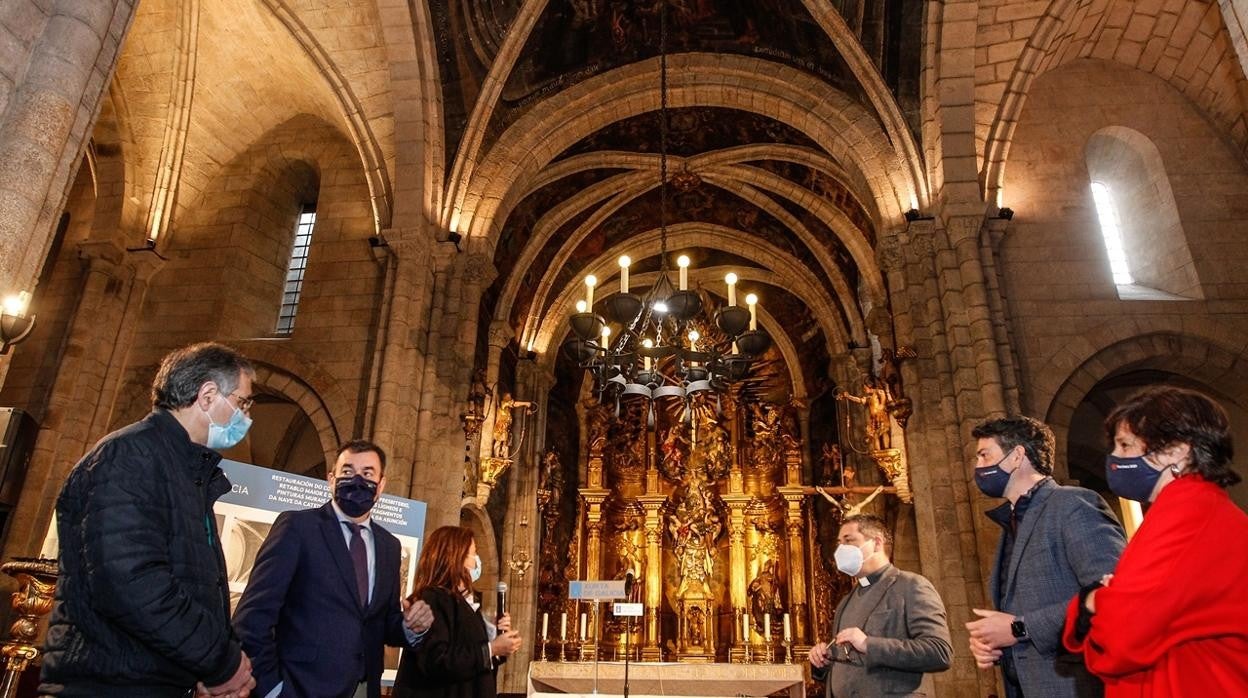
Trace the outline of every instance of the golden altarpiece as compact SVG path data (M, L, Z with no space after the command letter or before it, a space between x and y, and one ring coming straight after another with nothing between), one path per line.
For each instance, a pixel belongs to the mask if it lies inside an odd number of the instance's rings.
M559 506L563 471L554 452L546 453L537 496L544 568L553 560L567 561L559 580L623 579L630 570L637 581L633 600L642 602L646 611L640 623L632 622L627 644L635 660L697 662L785 661L786 655L800 659L828 623L836 601L848 583L831 577L820 559L810 497L826 496L840 515L857 511L883 493L910 502L902 435L909 400L894 396L883 381L868 379L863 396L837 393L847 435L851 411L863 416L857 437L840 439L864 461L878 465L886 482L874 487L854 483L854 466L841 462L840 445L824 445L824 468L836 470L837 484L817 488L803 482L803 443L799 422L800 403L770 404L733 391L717 396L709 392L684 400L604 404L588 399L582 406L586 458L576 504L576 522L567 547L549 535L572 508ZM622 659L626 644L624 622L566 599L566 590L551 583L539 601L538 616L547 615L547 642L538 636L545 657Z

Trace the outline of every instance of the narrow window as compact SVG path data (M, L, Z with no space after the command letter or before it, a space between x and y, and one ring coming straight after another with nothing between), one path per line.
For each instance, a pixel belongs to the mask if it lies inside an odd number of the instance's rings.
M1120 220L1109 189L1102 182L1092 182L1091 185L1100 225L1111 267L1114 283L1119 286L1134 285L1134 280L1129 268L1121 230Z
M303 206L299 215L295 231L290 259L286 276L282 300L276 330L277 335L289 335L293 332L294 323L301 292L316 215L315 204Z

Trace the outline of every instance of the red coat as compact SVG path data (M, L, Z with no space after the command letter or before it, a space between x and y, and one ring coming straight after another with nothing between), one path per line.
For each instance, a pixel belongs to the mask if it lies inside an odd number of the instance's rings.
M1081 643L1074 638L1074 626L1078 611L1078 597L1069 605L1063 642L1070 651L1083 652L1088 669L1104 680L1108 697L1174 698L1181 697L1248 696L1248 516L1231 501L1226 491L1197 475L1178 478L1163 489L1121 557L1110 585L1097 591L1090 633Z

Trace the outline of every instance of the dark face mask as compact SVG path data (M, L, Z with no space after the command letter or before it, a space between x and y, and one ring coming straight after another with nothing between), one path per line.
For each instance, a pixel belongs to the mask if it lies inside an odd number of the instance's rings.
M358 518L370 511L375 502L378 484L367 479L362 475L356 475L348 479L337 479L335 487L334 498L343 513L352 518Z
M1000 467L1009 456L1007 453L997 464L988 467L975 469L974 474L976 483L982 493L989 497L998 498L1003 497L1011 477L1014 471L1006 472Z
M1143 456L1129 457L1119 457L1111 454L1106 457L1106 476L1109 488L1116 496L1143 503L1147 503L1162 473L1151 466Z

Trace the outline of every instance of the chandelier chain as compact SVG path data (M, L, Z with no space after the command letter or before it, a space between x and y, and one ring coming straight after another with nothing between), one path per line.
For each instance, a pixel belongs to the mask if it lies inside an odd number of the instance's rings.
M668 269L667 250L667 220L668 202L667 179L668 123L667 45L668 39L667 16L667 0L660 0L660 27L659 48L660 70L660 245L660 270L665 274Z

